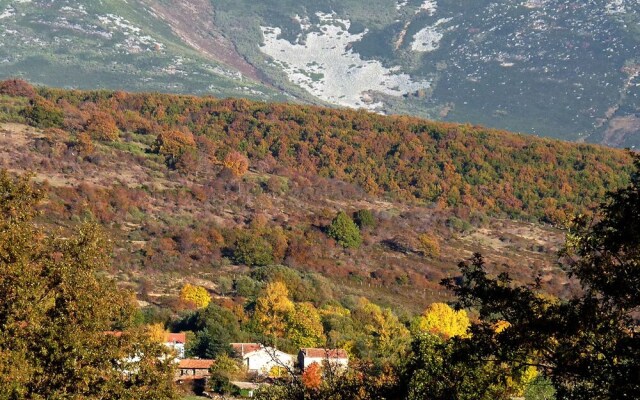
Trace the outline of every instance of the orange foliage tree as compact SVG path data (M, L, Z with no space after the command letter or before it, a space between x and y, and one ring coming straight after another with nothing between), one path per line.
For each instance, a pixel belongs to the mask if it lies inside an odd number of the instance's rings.
M195 149L196 145L193 135L189 132L185 133L177 130L171 130L162 132L158 135L156 140L152 149L155 153L163 155L166 157L167 166L174 167L182 154L189 150Z
M118 140L120 132L113 117L109 114L105 112L97 111L91 117L87 123L86 127L86 131L90 134L92 138L103 141L108 141L110 142Z
M301 381L305 388L310 389L318 389L322 382L322 371L320 365L317 363L313 363L307 367L303 373L301 377Z
M249 164L248 158L240 153L236 151L231 151L225 158L223 162L224 167L230 170L234 176L239 177L243 176L248 170Z

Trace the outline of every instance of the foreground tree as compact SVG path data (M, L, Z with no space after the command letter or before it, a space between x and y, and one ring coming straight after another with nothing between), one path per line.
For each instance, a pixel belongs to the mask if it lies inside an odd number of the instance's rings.
M108 264L107 241L95 226L83 226L72 236L59 234L49 235L34 223L37 212L36 206L44 195L32 186L27 178L12 179L6 172L0 172L0 399L89 399L110 398L133 399L175 399L173 382L173 363L164 347L150 339L143 328L137 329L132 326L135 311L133 298L118 291L112 281L98 275ZM107 334L113 328L123 329L125 333Z
M467 353L479 358L518 365L534 365L553 382L558 399L625 399L640 398L640 345L638 315L640 307L640 160L637 156L635 162L637 172L633 175L630 186L609 195L609 200L602 206L594 220L578 217L571 228L563 254L567 274L578 279L582 287L581 293L566 301L550 298L541 294L539 284L532 287L513 286L507 273L491 279L485 271L483 258L477 254L470 263L461 263L462 278L444 282L459 297L459 307L472 307L478 310L482 321L471 328L473 339ZM492 327L501 319L509 323L498 333Z

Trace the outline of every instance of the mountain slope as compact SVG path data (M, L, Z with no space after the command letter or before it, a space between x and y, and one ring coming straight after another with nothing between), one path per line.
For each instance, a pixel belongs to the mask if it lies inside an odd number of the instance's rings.
M0 84L0 159L3 167L20 174L31 170L49 191L42 222L68 230L82 219L97 219L113 237L115 274L120 281L137 289L145 300L157 303L170 301L185 280L201 283L224 297L232 280L256 270L262 261L249 268L243 254L257 252L269 263L280 263L301 272L326 289L326 301L362 295L404 311L416 312L435 299L447 298L437 283L444 277L456 273L455 264L478 250L486 254L491 272L509 271L518 282L528 282L540 275L548 292L564 296L572 287L559 272L555 258L564 233L546 223L534 222L540 218L559 222L574 210L583 211L603 198L605 188L614 189L626 183L631 166L626 152L595 146L561 142L466 126L432 122L406 117L386 117L369 113L313 107L167 95L34 89L17 81ZM363 245L357 249L344 249L327 236L326 228L338 211L352 212L370 209L377 224L362 229ZM250 171L238 177L229 156L236 150L249 157ZM446 191L433 198L427 196L429 188Z
M471 123L559 138L602 143L613 146L635 147L640 139L639 54L639 0L598 0L569 4L560 0L459 1L449 0L351 1L244 1L112 0L88 4L72 0L54 2L1 0L0 4L2 76L22 76L39 83L86 88L109 88L241 96L271 100L295 99L306 102L366 108L387 113L405 113L445 120Z
M155 8L138 1L113 0L96 2L60 1L15 1L0 0L0 55L2 76L22 76L42 84L79 88L116 88L120 89L191 93L208 93L220 96L243 96L251 98L282 100L287 99L272 88L242 76L251 68L241 64L242 58L230 50L233 46L228 41L220 40L213 45L216 52L226 49L227 57L213 57L192 41L186 41L162 19L160 5ZM240 59L235 65L224 63L230 59ZM219 38L215 32L207 33L212 40Z

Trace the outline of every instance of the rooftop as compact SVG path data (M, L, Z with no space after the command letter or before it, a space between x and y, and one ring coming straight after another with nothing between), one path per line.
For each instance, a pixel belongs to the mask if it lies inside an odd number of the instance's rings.
M230 343L230 344L233 349L238 355L243 356L248 353L259 350L263 347L261 344L257 343Z
M214 362L214 360L206 359L183 359L179 361L178 368L183 369L209 369Z
M306 357L315 358L333 358L331 359L340 358L348 358L348 355L345 349L335 349L313 348L303 348L300 350Z
M186 335L183 331L182 333L168 333L166 338L166 342L171 343L182 343L182 344L186 343Z

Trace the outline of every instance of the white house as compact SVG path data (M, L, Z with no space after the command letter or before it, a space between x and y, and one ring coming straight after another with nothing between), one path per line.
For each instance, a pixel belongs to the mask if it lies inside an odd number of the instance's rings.
M248 372L257 373L263 375L267 375L275 367L293 368L295 356L278 350L272 347L267 347L254 343L232 343L231 345L238 357L242 359L243 364Z
M165 345L170 348L176 351L178 359L182 359L185 357L185 353L186 333L167 333L165 340Z
M314 363L316 363L321 366L328 364L334 367L343 368L347 368L349 359L347 352L343 349L306 348L302 348L298 355L298 363L301 370L304 370Z

